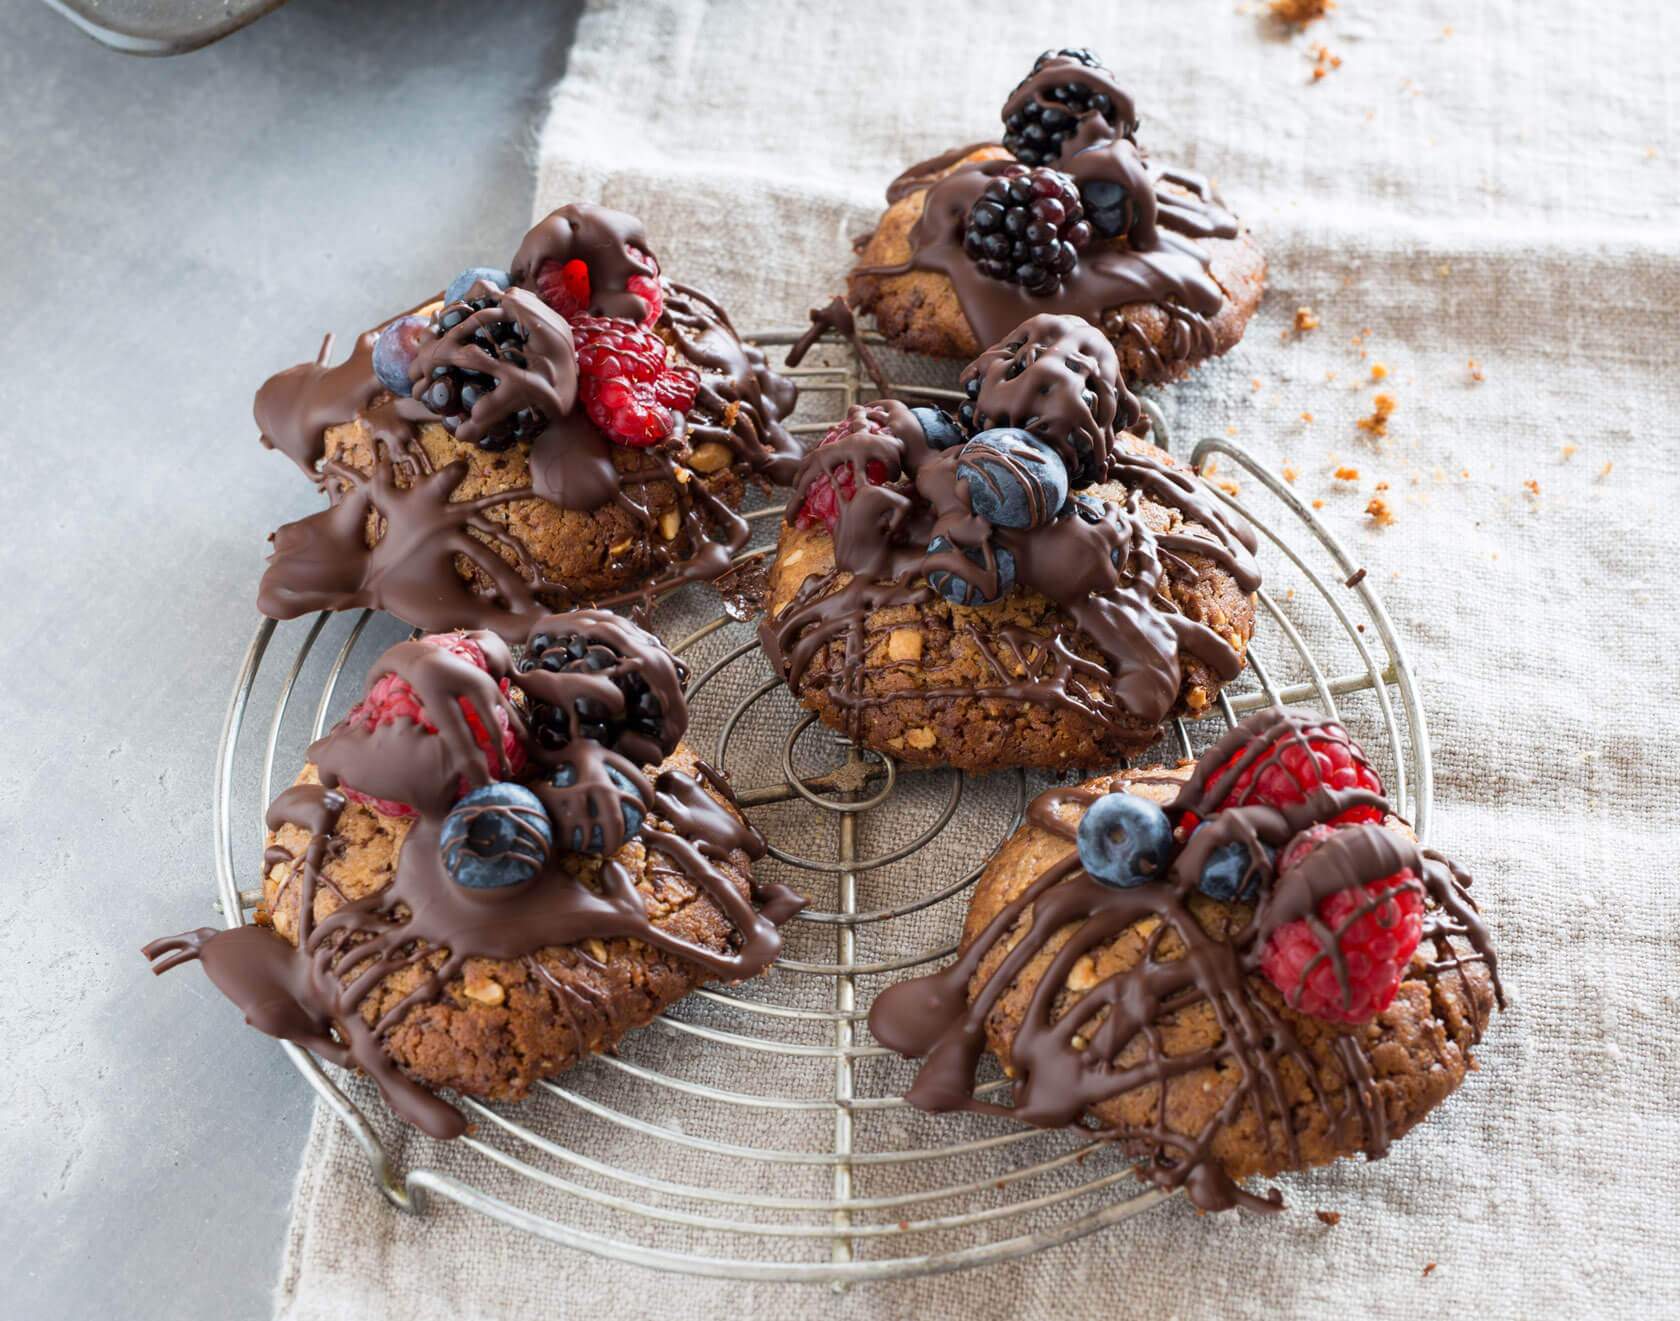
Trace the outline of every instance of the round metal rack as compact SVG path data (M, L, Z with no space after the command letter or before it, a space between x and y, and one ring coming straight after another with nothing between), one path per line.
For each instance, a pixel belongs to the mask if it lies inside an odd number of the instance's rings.
M554 1242L638 1265L710 1276L842 1283L948 1271L1022 1255L1108 1227L1162 1201L1111 1148L985 1116L920 1114L901 1099L914 1067L872 1042L866 1008L879 987L934 967L954 952L970 887L1045 780L1014 772L975 779L947 771L913 771L848 745L798 709L759 653L752 624L731 619L708 586L686 587L655 609L653 624L691 667L692 746L730 773L741 800L773 844L761 871L810 895L810 907L787 926L785 954L768 974L739 986L702 988L607 1054L542 1083L526 1102L496 1106L459 1098L475 1128L453 1144L435 1144L396 1122L371 1087L282 1042L294 1064L365 1151L380 1190L397 1208L422 1214L427 1193ZM1398 808L1427 839L1432 788L1428 738L1414 680L1384 607L1352 554L1279 479L1223 440L1203 440L1187 457L1221 462L1215 493L1255 524L1267 579L1247 670L1202 722L1176 722L1139 764L1194 756L1246 712L1273 702L1311 706L1344 719L1383 773ZM407 631L386 616L364 613L258 626L236 682L218 754L214 822L219 904L229 925L241 923L262 895L238 882L257 877L266 803L302 761L302 749L355 699L368 662ZM819 437L847 407L876 393L850 346L823 343L795 375L803 394L795 432ZM905 359L894 392L943 402L960 397ZM779 507L751 512L758 534L743 560L769 552ZM767 348L792 344L796 331L748 336ZM1157 443L1168 443L1162 408L1147 401ZM1006 1096L1007 1084L995 1067L982 1088Z

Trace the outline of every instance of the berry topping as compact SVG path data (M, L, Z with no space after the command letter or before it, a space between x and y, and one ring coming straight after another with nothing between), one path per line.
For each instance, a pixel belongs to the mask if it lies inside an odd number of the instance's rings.
M438 729L427 717L412 686L398 674L388 673L377 679L364 698L350 709L344 725L371 730L402 720L418 725L426 734L435 735ZM498 704L493 714L499 734L500 757L479 713L465 697L458 699L470 731L485 754L487 771L493 780L518 773L525 764L525 748L511 725L505 708ZM485 671L489 670L480 644L461 633L425 636L418 641L441 648ZM367 795L342 782L338 787L347 796L388 817L407 818L419 815L412 806ZM463 795L471 788L464 776L458 786ZM505 677L499 684L504 696L510 685Z
M1056 170L1009 165L993 178L967 215L963 239L964 252L988 278L1022 285L1031 295L1052 295L1073 271L1080 251L1091 243L1094 232L1084 218L1079 192L1071 177Z
M409 369L422 342L430 336L431 323L427 318L415 315L405 315L385 326L375 341L372 353L372 369L382 385L394 394L408 396L413 388Z
M1118 125L1118 110L1110 94L1075 77L1045 88L1035 98L1004 118L1005 130L1003 146L1026 165L1050 165L1060 158L1065 141L1076 134L1079 120L1091 114L1099 114L1129 138L1137 125ZM1050 61L1060 56L1107 74L1099 59L1083 48L1044 52L1037 60L1029 77L1040 73Z
M1151 800L1125 792L1107 793L1091 804L1080 821L1077 832L1077 850L1084 869L1099 883L1118 888L1129 888L1164 878L1173 842L1172 827L1163 809Z
M1317 920L1332 936L1337 954L1328 951L1308 918L1290 922L1274 930L1261 957L1261 969L1293 1009L1326 1021L1352 1023L1366 1022L1391 1004L1420 940L1423 904L1421 884L1409 868L1397 874L1334 892L1318 903ZM1283 854L1282 871L1286 871L1335 832L1332 826L1320 825L1296 837Z
M832 534L837 523L839 499L851 500L855 494L854 465L842 464L832 474L818 473L806 488L804 498L794 520L796 526L803 531L819 520ZM872 485L878 485L886 481L886 467L880 460L869 460L865 468L866 479ZM828 445L855 432L852 423L848 420L832 428L819 443L819 447ZM837 485L839 489L839 498L835 494Z
M584 260L574 258L563 263L551 260L542 262L536 276L537 291L547 304L568 320L591 314L592 292L590 272ZM653 255L627 244L626 253L651 267L651 274L632 275L625 281L628 291L641 299L648 309L639 325L650 328L662 315L664 308L658 264Z
M1197 883L1197 889L1208 897L1224 902L1250 901L1257 896L1264 870L1256 863L1248 845L1240 839L1222 845L1209 855ZM1276 851L1262 843L1261 847L1269 867L1275 861Z
M1094 526L1111 517L1109 501L1081 492L1076 492L1069 497L1061 512L1061 516L1076 516L1086 523ZM1120 544L1115 544L1109 551L1110 563L1118 570L1124 567L1125 552Z
M1020 428L999 428L981 432L963 446L956 469L958 477L966 479L971 511L996 526L1024 529L1047 525L1066 502L1069 492L1069 477L1059 453L1049 443Z
M446 303L465 300L475 284L484 281L499 290L505 290L512 286L512 278L506 270L481 266L477 266L462 271L449 282L444 295Z
M942 409L927 407L918 407L910 410L922 427L926 441L930 449L941 451L963 445L967 438L963 430L951 416Z
M993 550L997 583L996 593L987 594L982 580L987 564L987 557L982 547L957 547L943 535L936 535L928 542L927 553L929 558L958 551L982 572L971 579L945 568L931 568L926 572L927 582L947 600L957 605L974 606L989 604L999 599L1012 589L1016 580L1015 560L1011 552L1000 546Z
M673 413L692 407L698 388L698 375L689 368L670 364L666 343L651 331L611 318L575 316L571 323L578 347L579 393L591 422L616 443L641 449L667 440L677 428Z
M449 303L437 313L434 328L439 339L452 339L461 347L479 351L491 363L505 363L512 368L526 368L526 329L504 313L497 297ZM499 376L441 361L431 368L431 374L415 395L442 423L451 436L469 419L478 403L501 385ZM480 449L502 451L518 441L531 441L546 428L550 420L536 408L525 407L488 423L474 441Z
M1108 179L1091 179L1080 185L1080 196L1086 218L1097 234L1105 238L1114 238L1129 232L1134 219L1130 198L1122 184Z
M668 734L661 705L646 679L637 669L627 666L618 651L601 640L574 633L552 635L540 633L533 636L516 668L523 674L539 671L555 674L604 673L622 697L622 708L614 711L609 694L601 696L586 694L572 698L568 710L546 702L537 705L530 719L531 730L541 747L556 753L580 737L614 749L628 734L640 735L668 754L677 741Z
M1357 747L1338 725L1316 730L1304 738L1288 734L1239 775L1219 807L1223 808L1261 803L1280 808L1300 804L1318 790L1364 790L1377 795L1383 794L1383 784ZM1355 805L1333 817L1335 824L1380 823L1385 813L1375 805ZM1241 754L1220 770L1221 777L1240 758Z
M539 873L549 858L553 840L553 828L543 803L526 787L509 781L485 785L463 796L446 817L440 833L440 851L445 871L458 885L475 890L500 889L521 885Z
M1112 97L1070 68L1067 79L1038 89L1035 96L1015 110L1004 115L1005 134L1002 144L1018 159L1029 165L1051 164L1060 158L1066 140L1076 135L1079 121L1091 114L1099 114L1129 137L1136 125L1119 125L1117 108ZM1037 58L1029 75L1013 91L1008 101L1013 102L1024 86L1054 59L1071 60L1108 78L1113 77L1093 53L1084 48L1065 48L1058 51L1045 51Z
M614 796L620 804L622 823L622 838L628 840L639 832L644 819L644 813L638 789L622 771L609 763L602 767L615 792ZM600 855L606 851L606 836L600 823L590 826L587 838L583 825L572 825L570 838L562 841L572 852ZM556 768L549 778L549 783L557 789L568 790L577 786L579 772L574 764L567 762Z

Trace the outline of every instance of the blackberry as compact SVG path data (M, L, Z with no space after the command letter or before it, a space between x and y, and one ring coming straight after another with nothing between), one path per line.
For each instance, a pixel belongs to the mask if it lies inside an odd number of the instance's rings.
M986 277L1022 285L1030 294L1053 294L1073 271L1080 251L1091 243L1094 233L1084 217L1077 187L1069 176L1054 170L1010 165L994 176L967 215L963 241L965 253Z
M478 402L497 388L500 382L494 375L441 363L432 367L430 378L417 398L438 417L451 436L465 422ZM481 325L469 335L456 336L463 343L480 349L491 358L522 370L527 365L525 356L526 332L515 320L500 320ZM519 441L533 439L548 426L548 419L537 409L528 407L489 422L476 442L480 449L499 452ZM446 338L474 313L500 306L499 297L452 302L440 310L433 325L439 338Z
M1076 133L1078 120L1097 112L1129 139L1135 133L1136 124L1119 124L1119 110L1110 94L1077 80L1050 85L1040 93L1044 100L1034 99L1004 118L1006 131L1002 144L1019 160L1029 166L1053 165L1059 158L1065 141ZM1040 72L1049 61L1059 56L1070 58L1089 68L1107 71L1089 50L1070 48L1042 53L1028 78Z
M633 669L612 674L611 679L625 699L623 713L613 714L602 699L585 695L572 699L570 712L549 704L537 704L529 724L540 746L550 751L561 751L575 738L587 739L612 749L627 734L639 734L657 744L663 741L664 724L662 707L643 675ZM612 646L577 633L557 635L537 634L531 638L517 668L523 674L538 669L552 673L597 672L612 670L624 660Z

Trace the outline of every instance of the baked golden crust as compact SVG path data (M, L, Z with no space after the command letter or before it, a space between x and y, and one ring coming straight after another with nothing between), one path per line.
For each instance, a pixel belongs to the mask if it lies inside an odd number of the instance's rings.
M1011 767L1058 768L1108 765L1156 741L1160 726L1137 717L1112 727L1068 707L996 691L998 685L1026 674L1017 648L1025 637L1046 646L1059 634L1072 632L1074 652L1106 667L1102 653L1053 600L1020 585L993 604L975 607L957 606L935 592L925 603L889 606L865 616L861 707L843 705L832 691L849 672L843 637L822 647L799 679L794 696L830 726L857 736L865 746L911 765L950 766L976 773ZM1184 555L1194 578L1164 577L1165 592L1179 612L1214 629L1242 657L1255 627L1254 603L1224 568L1204 555ZM784 525L767 585L766 610L772 619L783 613L806 580L835 573L833 538L820 522L805 529ZM1181 650L1182 685L1173 713L1195 717L1210 709L1222 685L1218 674L1199 657ZM1141 493L1137 513L1156 535L1186 527L1182 512ZM1086 493L1118 502L1127 498L1123 485L1105 482ZM828 590L838 592L850 576L838 575Z
M1188 1138L1213 1127L1212 1155L1233 1179L1325 1164L1338 1157L1381 1146L1365 1128L1361 1107L1348 1096L1346 1075L1335 1053L1338 1040L1349 1039L1368 1060L1390 1140L1400 1137L1457 1088L1473 1065L1471 1052L1495 1006L1492 978L1482 961L1437 970L1424 943L1415 956L1391 1005L1373 1020L1354 1026L1333 1024L1296 1013L1263 975L1249 975L1247 988L1288 1025L1317 1079L1310 1079L1293 1054L1278 1062L1298 1159L1289 1158L1290 1143L1276 1106L1269 1106L1264 1126L1252 1102L1223 1124L1212 1121L1241 1085L1240 1066L1229 1054L1166 1081L1166 1127ZM988 866L974 890L962 944L966 949L1005 907L1076 845L1030 823L1017 832ZM1053 958L1074 932L1071 925L1050 937L1004 991L984 1022L988 1048L1008 1067L1010 1050L1024 1013ZM1051 1012L1054 1021L1089 987L1137 965L1158 919L1148 918L1133 925L1074 964ZM1223 1035L1212 1005L1204 999L1157 1019L1160 1049L1169 1058L1220 1046ZM1152 1083L1095 1105L1092 1113L1109 1125L1133 1131L1154 1125L1160 1117L1161 1091ZM1086 783L1098 792L1123 789L1166 804L1191 772L1190 764L1099 777ZM1215 939L1232 939L1247 923L1253 910L1194 895L1189 906L1196 920ZM1033 909L1029 905L1009 933L987 951L969 988L973 996L1030 928ZM1123 1067L1142 1061L1148 1045L1134 1036L1114 1062ZM1183 945L1169 932L1155 949L1158 960L1182 956ZM1062 819L1074 823L1084 810L1070 800L1057 809Z
M383 1038L384 1048L403 1071L419 1083L495 1100L519 1099L537 1082L613 1045L629 1030L644 1025L707 978L701 968L636 939L622 938L540 949L522 959L469 959L436 1000L409 1009ZM411 821L387 817L353 800L345 805L332 828L314 901L315 920L383 887L392 879ZM632 873L653 926L692 945L725 952L734 928L717 904L676 866L637 837L613 856ZM421 986L445 956L439 951L387 975L361 1003L362 1018L371 1026ZM273 863L263 879L264 905L258 918L295 945L298 898L287 861ZM269 842L301 858L311 839L306 829L289 823L270 835ZM741 895L749 893L749 860L738 849L718 866ZM570 854L564 865L585 884L592 884L602 860ZM658 768L695 775L699 759L684 745ZM304 767L297 784L320 783L313 765ZM715 801L728 804L707 786Z
M505 532L508 542L491 541L469 527L465 534L487 543L516 570L528 556L547 581L564 585L564 591L538 591L537 598L555 610L629 589L650 579L657 566L649 536L659 536L661 549L672 548L675 561L687 560L700 548L697 532L680 514L677 485L684 478L703 487L732 510L738 508L746 491L744 479L724 446L714 442L682 451L677 461L678 479L649 475L657 471L644 452L619 444L608 448L627 489L655 526L651 534L639 516L615 500L589 511L565 509L537 496L489 504L482 515ZM515 445L501 452L490 452L452 437L439 422L427 421L414 429L432 472L459 461L467 467L450 495L451 502L479 499L531 486L528 447ZM327 460L369 477L377 464L376 440L364 417L328 428L325 438ZM488 576L465 555L455 555L456 572L483 592L494 590ZM411 485L417 474L398 464L393 477L400 489ZM371 547L381 534L378 512L370 512L367 541Z
M1209 257L1211 275L1224 293L1224 303L1208 323L1214 341L1211 354L1181 354L1174 346L1172 318L1163 306L1153 303L1134 303L1107 310L1101 326L1116 347L1125 379L1150 385L1180 378L1207 357L1225 354L1240 340L1265 291L1268 272L1263 252L1245 225L1233 239L1209 238L1195 241ZM984 350L964 314L951 280L939 270L914 269L897 274L877 275L854 272L848 277L848 302L873 316L880 332L897 349L929 356L970 360ZM928 192L918 187L891 204L859 253L858 268L894 267L911 258L911 230L922 213ZM934 177L941 177L967 162L1011 158L1000 145L979 147ZM1168 193L1185 191L1164 180L1157 186Z

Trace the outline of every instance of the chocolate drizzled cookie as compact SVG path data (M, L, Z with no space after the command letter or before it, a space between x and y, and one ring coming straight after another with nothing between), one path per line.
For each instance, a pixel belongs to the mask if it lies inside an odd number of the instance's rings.
M763 972L781 948L778 929L805 902L787 888L753 882L749 864L765 852L764 840L742 817L725 781L679 742L687 721L681 664L652 636L611 613L582 611L541 619L531 635L544 641L515 666L507 647L491 632L439 635L399 644L375 662L363 701L309 750L309 765L269 808L262 905L252 926L191 931L145 947L158 973L194 958L254 1027L369 1075L398 1112L435 1137L465 1132L465 1117L434 1093L444 1087L490 1099L517 1099L536 1081L600 1051L708 978L739 981ZM599 719L558 746L533 737L531 719L541 712L581 710ZM586 665L542 664L557 638L577 639Z
M259 389L254 410L264 445L285 452L329 496L330 508L278 530L258 598L263 613L282 619L321 609L380 608L425 629L489 628L517 638L542 614L583 604L642 604L683 581L718 577L750 534L737 512L748 481L786 483L800 452L783 424L796 402L792 382L770 370L761 351L741 340L721 307L698 291L662 278L645 230L635 218L594 205L562 207L529 231L509 272L464 271L449 300L432 303L360 336L348 361L329 366L330 339L318 362L283 371Z
M970 399L955 417L890 400L859 406L808 455L798 471L771 574L759 640L800 701L863 745L908 762L983 771L1013 766L1056 768L1107 763L1154 741L1165 718L1208 710L1221 685L1239 674L1254 621L1251 594L1259 584L1253 532L1169 456L1147 443L1142 409L1121 382L1116 351L1099 330L1076 317L1041 315L1028 319L975 361L961 377Z
M967 359L1037 312L1074 313L1099 325L1119 349L1126 377L1147 383L1171 380L1238 342L1265 289L1265 261L1249 233L1218 201L1205 177L1152 160L1136 143L1137 114L1131 98L1088 51L1062 51L1043 54L1003 107L1005 144L974 143L912 166L887 189L888 209L873 233L858 239L859 263L848 280L848 300L855 308L872 313L881 332L901 350Z
M1359 1150L1376 1159L1461 1083L1502 991L1488 932L1467 891L1469 877L1440 854L1421 848L1390 807L1364 755L1336 722L1274 708L1249 717L1193 765L1122 772L1042 794L976 886L958 958L941 972L899 983L876 997L868 1022L878 1041L924 1063L906 1098L922 1109L981 1111L1111 1139L1142 1159L1138 1176L1167 1189L1183 1188L1200 1209L1277 1210L1281 1195L1253 1196L1235 1180L1317 1165ZM1010 1106L976 1099L974 1074L983 1052L995 1053L1012 1081Z

